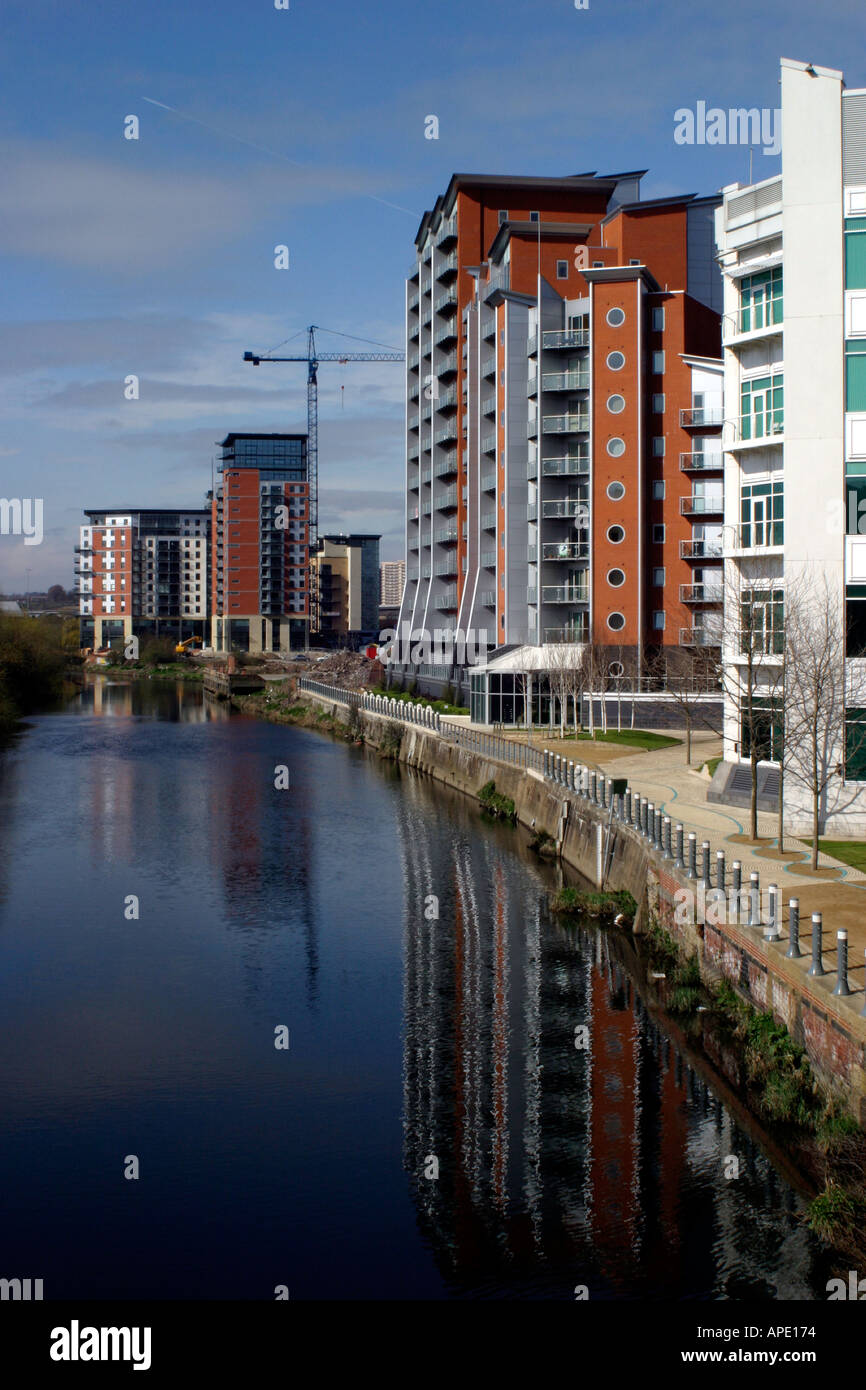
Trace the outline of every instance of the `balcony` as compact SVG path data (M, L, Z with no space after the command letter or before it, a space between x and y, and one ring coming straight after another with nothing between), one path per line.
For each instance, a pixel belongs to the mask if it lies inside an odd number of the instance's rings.
M696 407L680 410L680 426L687 429L696 428L714 428L721 427L723 423L723 409L720 405L711 407Z
M409 431L417 431L419 428L419 417L417 413L408 415L407 424Z
M563 415L545 416L543 420L542 429L543 434L554 434L584 432L589 430L589 411Z
M491 274L487 283L482 286L482 297L485 303L496 293L501 290L507 290L510 286L510 266L505 266L498 272Z
M536 480L538 476L538 462L537 458L529 458L527 461L527 473L526 475L528 480Z
M408 312L412 313L417 311L420 302L419 295L415 294L408 302Z
M567 585L563 586L542 586L542 599L544 603L583 603L588 602L588 590L586 586Z
M589 557L589 542L569 542L546 543L542 544L542 560L547 561L587 561Z
M486 436L482 439L481 446L482 452L487 453L496 453L496 434L493 433Z
M434 605L437 610L444 611L456 611L458 604L457 590L454 586L442 594L438 595L434 598Z
M449 344L457 341L457 326L456 319L453 319L451 323L439 331L435 338L436 347L440 347L447 343Z
M688 604L722 603L723 592L719 584L699 584L680 584L679 589L680 602Z
M437 510L456 510L458 503L456 486L451 486L437 498L436 503Z
M719 647L721 643L721 631L711 628L681 628L679 632L679 646L684 647Z
M481 558L481 565L485 568L496 568L497 561L496 550L490 550L482 553Z
M456 250L441 259L435 272L437 281L445 281L457 275L458 269L458 261Z
M483 377L495 376L496 370L496 356L495 353L486 358L482 363L481 369L481 373Z
M443 357L438 366L438 376L443 377L448 376L456 373L458 369L457 352L452 352Z
M584 518L588 521L588 506L586 500L575 498L548 501L542 501L542 518Z
M681 515L687 516L722 515L724 508L723 495L719 493L706 496L694 495L680 498L679 510Z
M495 491L497 483L496 472L492 471L482 476L481 481L481 487L482 491Z
M721 453L694 452L684 452L679 454L680 470L686 472L715 471L721 471L723 467L723 461Z
M436 235L436 247L441 250L452 242L457 240L457 221L455 212L449 219L442 222Z
M579 644L587 641L588 623L584 620L579 622L576 621L565 626L544 629L544 641L553 643L574 644Z
M456 445L457 439L457 424L455 419L435 434L435 443L440 446L450 444Z
M432 473L432 469L428 466L423 469L421 476L421 480L424 485L430 484Z
M437 530L434 534L434 541L438 544L456 544L458 537L456 524L452 524L451 526Z
M455 454L436 464L433 470L433 476L437 478L441 478L457 474L457 459Z
M482 415L489 416L495 416L497 407L496 396L494 395L486 398L482 403L481 408Z
M543 332L542 341L544 350L556 350L588 347L590 340L589 330L555 330Z
M542 458L542 475L548 477L581 475L589 472L589 457L588 453L571 454L555 458Z
M438 578L447 578L456 577L457 573L457 559L456 552L452 552L450 557L442 561L437 562L433 571L434 575Z
M434 308L436 313L441 315L450 316L456 313L457 305L457 294L456 287L450 287L446 292L439 296L435 302Z
M589 389L589 373L581 371L570 371L566 372L542 373L542 384L544 391L556 391L585 390Z
M721 560L723 555L721 538L714 538L709 540L699 538L680 542L680 557L687 560Z
M537 501L532 501L527 504L527 522L533 522L537 521Z
M765 413L740 418L738 430L738 438L727 447L733 450L756 443L770 442L781 443L784 432L784 413L782 407Z
M445 410L456 409L458 402L456 389L452 387L444 393L434 397L435 409L440 412Z
M783 295L769 300L755 300L739 309L736 320L736 333L741 334L776 331L783 325Z

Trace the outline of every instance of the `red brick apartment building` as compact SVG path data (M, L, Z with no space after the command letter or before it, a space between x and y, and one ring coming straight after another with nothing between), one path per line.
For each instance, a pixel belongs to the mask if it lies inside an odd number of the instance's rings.
M450 680L462 663L459 639L482 640L490 672L497 669L497 649L510 649L503 669L544 666L544 651L561 643L607 649L612 673L636 669L673 648L699 649L717 642L721 591L722 462L721 287L712 234L717 197L680 196L640 203L641 170L603 177L592 173L559 179L456 175L418 229L416 265L407 283L407 567L396 666ZM505 707L472 710L484 723L508 716ZM434 635L438 629L459 645L437 656ZM495 689L475 678L479 693Z

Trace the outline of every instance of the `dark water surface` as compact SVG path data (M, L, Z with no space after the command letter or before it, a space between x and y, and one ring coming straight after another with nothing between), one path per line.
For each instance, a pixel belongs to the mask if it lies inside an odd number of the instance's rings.
M193 688L105 683L85 689L66 712L40 717L0 758L0 1011L3 1029L0 1277L43 1278L45 1298L269 1298L284 1284L293 1298L572 1298L579 1284L594 1298L823 1298L827 1272L802 1222L802 1201L650 1017L604 934L565 929L545 909L559 871L532 859L522 832L483 823L475 806L387 763L313 733L232 717ZM278 764L290 768L290 790L274 788ZM274 1048L278 1026L290 1029L289 1051ZM123 1177L129 1155L139 1159L139 1180ZM724 1178L728 1155L739 1158L740 1177ZM139 898L138 921L124 916L129 895ZM589 1047L575 1048L577 1027L588 1028Z

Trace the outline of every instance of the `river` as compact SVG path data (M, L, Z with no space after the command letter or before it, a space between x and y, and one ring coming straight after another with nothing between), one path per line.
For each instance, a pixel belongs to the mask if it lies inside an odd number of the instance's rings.
M2 1168L5 1205L2 1277L43 1278L45 1298L273 1299L281 1287L294 1299L608 1299L825 1298L826 1261L802 1222L804 1204L753 1129L747 1132L648 1009L605 933L563 926L545 907L561 871L533 858L523 832L483 821L476 805L374 755L315 733L232 716L193 687L98 680L58 712L37 717L0 756L0 1007L4 1033Z

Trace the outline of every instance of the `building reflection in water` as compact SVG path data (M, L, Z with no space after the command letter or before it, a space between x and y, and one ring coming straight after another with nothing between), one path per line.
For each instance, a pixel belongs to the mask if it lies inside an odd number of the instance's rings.
M409 776L403 780L398 825L406 888L404 934L404 1159L421 1230L454 1293L569 1298L584 1284L590 1297L811 1298L817 1288L816 1249L800 1218L802 1202L647 1011L617 955L622 943L601 931L565 928L547 913L548 871L527 869L500 833L465 818L436 839L417 834L423 788ZM740 1178L725 1178L725 1158L739 1158ZM588 1029L588 1047L574 1046L579 1027ZM438 1160L439 1178L425 1177L432 1157ZM431 894L438 898L438 921L431 912Z

